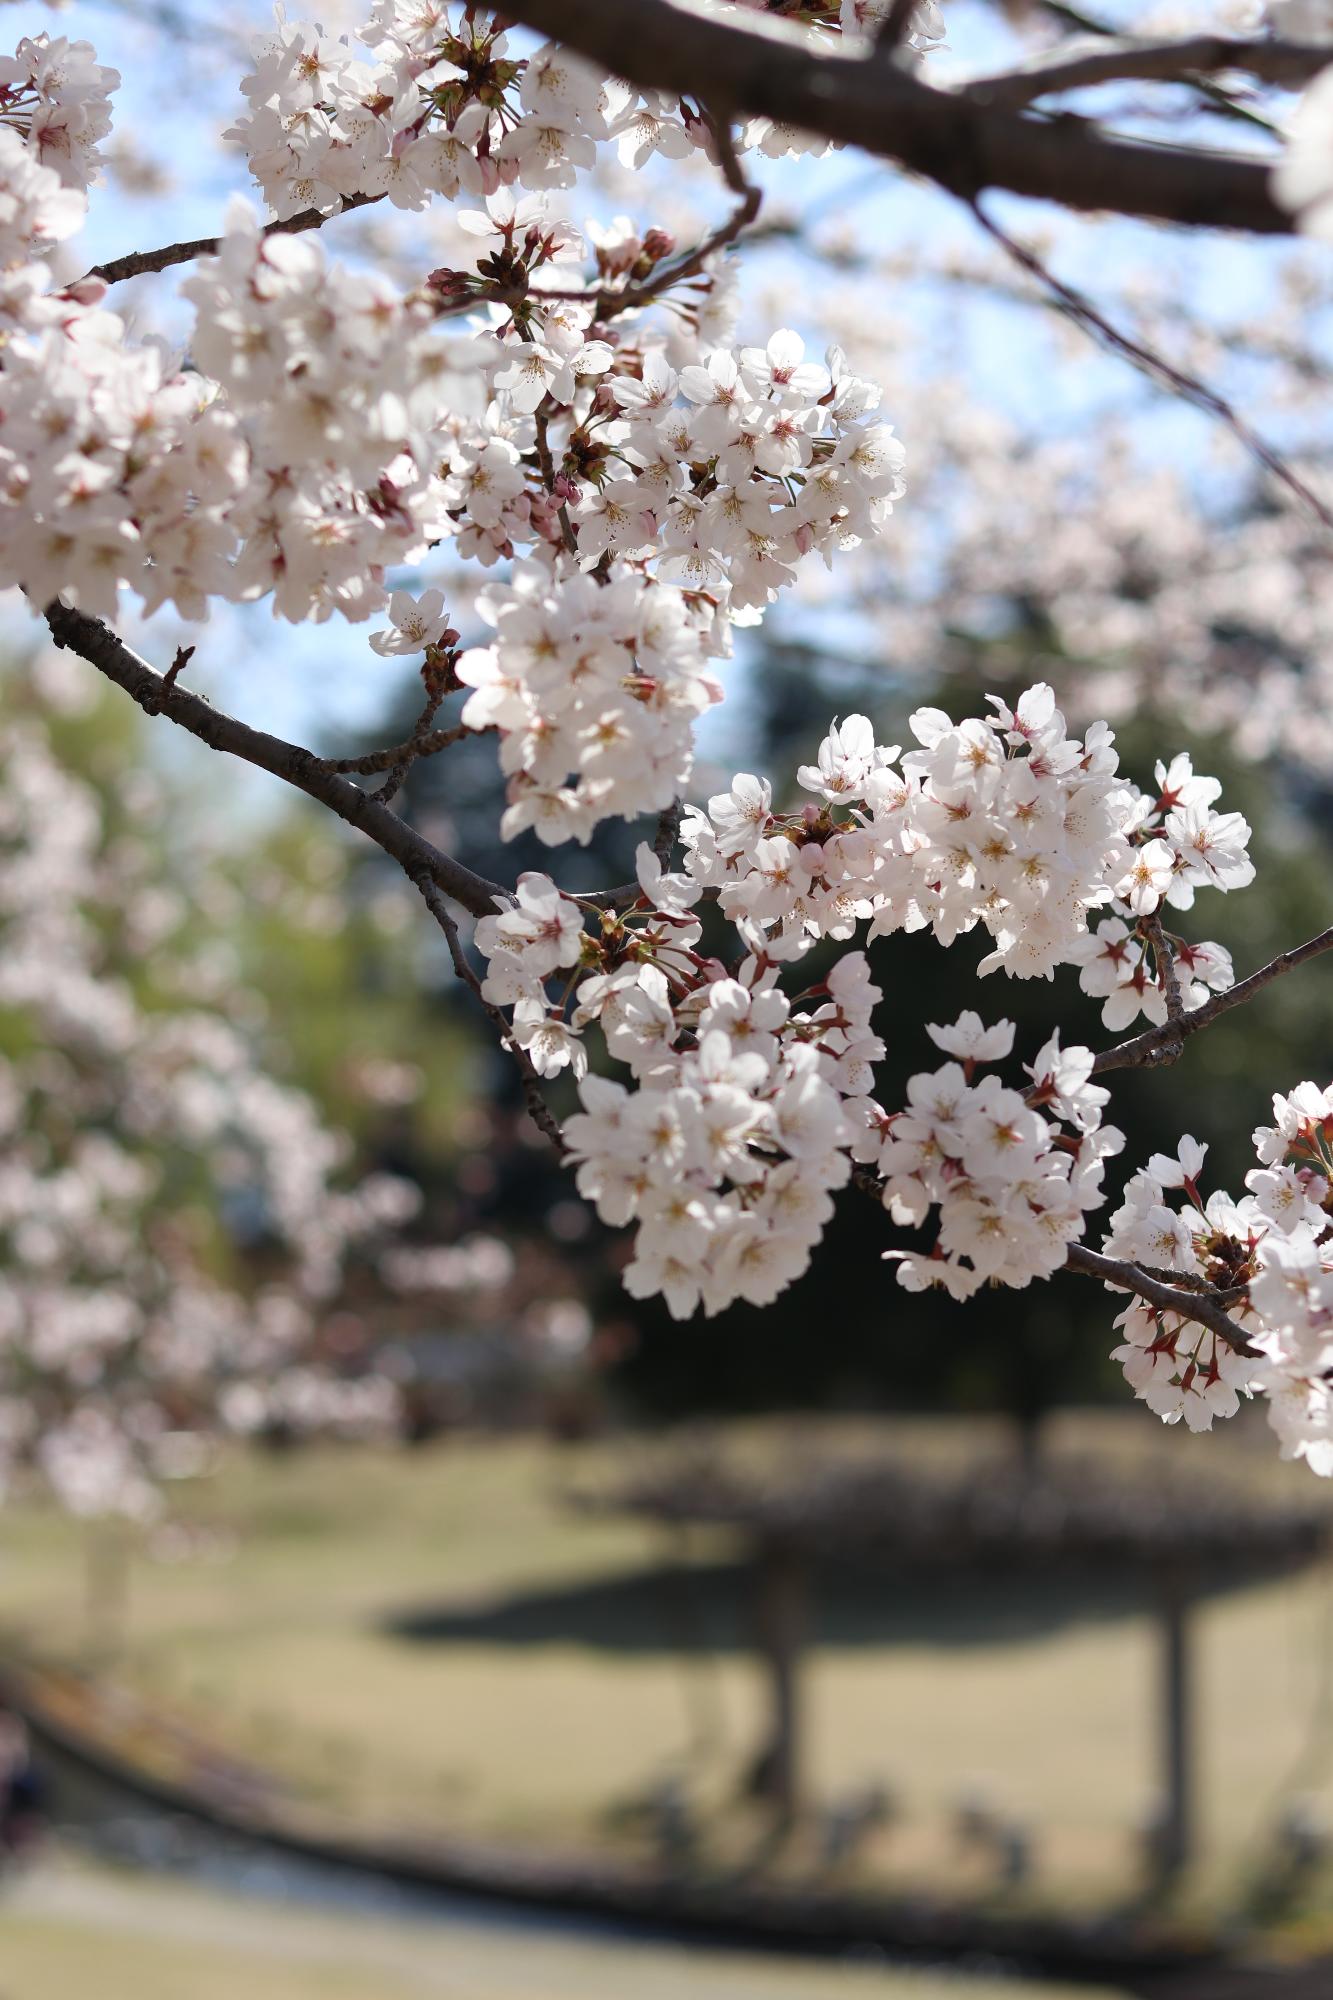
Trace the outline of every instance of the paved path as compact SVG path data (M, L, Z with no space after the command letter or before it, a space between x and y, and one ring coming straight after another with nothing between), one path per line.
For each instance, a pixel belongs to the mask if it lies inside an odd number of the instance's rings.
M588 1936L547 1923L473 1917L441 1921L315 1908L203 1889L170 1879L115 1872L52 1857L8 1885L0 1902L0 2000L45 2000L82 1991L109 2000L209 2000L234 1993L244 2000L1125 2000L1117 1994L908 1970L726 1954Z

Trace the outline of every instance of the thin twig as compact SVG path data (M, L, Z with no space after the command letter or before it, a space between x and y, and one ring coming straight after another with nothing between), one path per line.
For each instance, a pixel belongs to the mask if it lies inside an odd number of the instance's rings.
M534 414L535 438L539 467L544 487L549 496L554 498L556 474L549 440L547 403L552 400L547 396L542 399ZM561 500L558 512L562 543L567 553L577 556L578 546L567 503Z
M168 688L174 687L179 677L196 651L196 645L178 647L171 665L163 677L163 687Z
M729 119L705 111L705 118L714 141L720 169L728 187L739 198L731 216L692 251L674 263L662 267L652 278L620 292L603 293L598 315L603 318L648 304L679 283L700 274L713 255L735 242L745 228L755 221L761 206L762 190L747 179L737 154Z
M211 237L182 242L143 252L133 252L91 268L85 275L91 278L100 278L109 285L152 272L157 272L202 257L216 255L222 239ZM318 228L336 216L377 202L385 198L380 194L362 194L343 197L339 208L329 211L310 208L290 217L265 224L263 236L301 233Z
M432 729L439 707L455 683L453 669L458 656L453 653L441 655L428 653L422 673L426 688L426 699L415 724L412 736L405 744L398 746L383 784L376 789L376 797L386 805L396 796L416 760L421 756L434 754L467 733L461 724L448 730L436 731Z
M1157 41L1118 39L1093 25L1089 31L1099 37L1095 47L1058 51L1012 71L974 79L961 86L961 94L979 103L1018 110L1045 96L1122 81L1157 81L1191 85L1209 73L1237 71L1282 88L1301 89L1330 63L1328 45L1207 35Z
M438 887L427 872L407 870L444 935L455 973L469 988L500 1033L501 1047L512 1055L521 1076L526 1108L533 1121L550 1141L559 1155L563 1156L567 1149L560 1127L545 1100L538 1074L527 1052L514 1038L512 1024L501 1009L484 996L481 982L466 958L457 926Z
M636 285L553 289L532 286L526 297L535 301L568 301L594 304L598 320L607 321L626 311L648 305L685 280L699 275L711 257L735 241L759 214L763 191L748 181L741 166L728 121L705 111L704 115L714 139L720 169L729 188L739 197L733 213L698 245L673 263L664 263L652 277Z
M408 739L397 745L360 756L340 759L316 759L317 763L329 771L347 775L372 775L392 769L402 761L431 756L472 734L478 733L460 724ZM384 798L383 789L376 795Z
M1333 926L1300 945L1280 954L1225 992L1219 993L1198 1008L1185 1012L1178 1024L1169 1020L1098 1054L1091 1074L1099 1075L1115 1069L1131 1067L1151 1067L1174 1062L1181 1052L1184 1041L1236 1006L1244 1004L1272 980L1333 948Z
M1333 513L1278 452L1261 437L1222 395L1144 346L1112 324L1087 297L1057 277L1030 248L1009 235L973 197L967 203L980 225L1002 249L1049 293L1056 308L1109 348L1120 354L1151 379L1162 382L1184 400L1220 419L1246 450L1294 495L1325 527L1333 531Z

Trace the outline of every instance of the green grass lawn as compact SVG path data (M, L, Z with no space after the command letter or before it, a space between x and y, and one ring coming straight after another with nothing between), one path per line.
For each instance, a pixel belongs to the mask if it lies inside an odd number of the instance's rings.
M233 1457L214 1478L177 1489L178 1528L132 1561L122 1648L107 1673L232 1751L273 1769L323 1812L367 1824L643 1851L635 1803L670 1775L683 1781L706 1815L708 1857L719 1867L743 1862L763 1840L755 1808L737 1804L738 1780L762 1726L762 1686L742 1633L742 1585L721 1540L694 1542L700 1586L687 1606L644 1576L674 1550L637 1522L572 1517L559 1492L604 1476L639 1448L466 1441L402 1456L335 1450ZM995 1898L995 1861L959 1842L952 1820L960 1796L982 1790L1031 1830L1037 1864L1023 1901L1100 1909L1132 1896L1141 1877L1136 1829L1153 1802L1155 1630L1132 1595L991 1579L984 1584L879 1585L830 1603L806 1675L809 1793L815 1805L881 1779L898 1812L857 1864L861 1879ZM1202 1859L1181 1901L1185 1910L1239 1909L1267 1862L1276 1813L1298 1796L1333 1819L1333 1597L1324 1571L1214 1596L1198 1615ZM36 1506L0 1514L0 1617L47 1657L77 1659L89 1643L85 1535ZM1135 1477L1150 1477L1161 1455L1250 1463L1243 1442L1166 1434L1138 1412L1071 1428L1067 1447L1129 1453ZM976 1447L977 1432L918 1425L913 1448L951 1454ZM1273 1465L1266 1443L1255 1457L1254 1481L1311 1491L1309 1475ZM672 1647L684 1614L707 1641L685 1658ZM449 1637L411 1637L402 1625L439 1613ZM783 1866L814 1866L813 1832L792 1844ZM751 1435L748 1449L784 1448L773 1431ZM860 1435L860 1448L902 1442L883 1430Z
M0 1903L0 1990L7 2000L58 2000L85 1994L99 2000L327 2000L628 2000L768 2000L1059 2000L1120 2000L1110 1991L947 1977L920 1972L736 1955L589 1938L550 1928L514 1928L468 1919L437 1923L386 1919L271 1904L57 1862L16 1883Z

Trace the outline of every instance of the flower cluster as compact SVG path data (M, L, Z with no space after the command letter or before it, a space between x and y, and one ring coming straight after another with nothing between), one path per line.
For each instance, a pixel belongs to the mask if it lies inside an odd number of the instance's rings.
M6 348L0 394L0 581L21 584L39 607L58 595L92 613L115 616L121 582L135 582L149 608L172 600L184 616L203 616L209 592L226 587L235 536L226 514L245 484L245 453L232 419L209 402L206 383L171 369L158 348L125 348L122 322L110 313L72 303L56 325Z
M845 954L816 995L830 997L811 1013L797 1010L778 984L782 966L820 940L932 926L941 943L984 923L997 947L982 963L1022 977L1085 961L1089 909L1152 915L1164 898L1188 907L1200 882L1226 888L1249 877L1244 821L1212 812L1219 788L1177 757L1149 799L1119 776L1112 735L1102 724L1072 740L1048 687L1037 686L990 717L955 723L935 709L910 718L920 748L900 758L860 715L834 726L798 779L816 800L793 817L774 814L769 783L744 775L681 826L686 872L672 875L645 844L638 854L639 901L627 915L599 914L600 931L585 930L583 909L543 875L524 875L514 905L478 924L477 943L490 961L483 997L512 1011L513 1037L542 1077L569 1066L582 1081L584 1110L565 1131L581 1185L606 1220L641 1224L630 1289L666 1292L674 1313L771 1295L804 1268L828 1206L806 1161L814 1154L826 1190L846 1182L853 1158L882 1177L884 1203L898 1223L920 1224L938 1208L939 1240L931 1252L900 1257L899 1280L913 1289L938 1282L963 1299L989 1277L1020 1286L1058 1270L1102 1194L1104 1163L1124 1142L1100 1117L1108 1092L1092 1083L1093 1053L1049 1040L1020 1093L975 1070L1012 1051L1012 1025L984 1028L975 1013L929 1032L954 1061L911 1080L907 1109L890 1115L871 1096L882 1045L870 1025L875 994L862 953ZM536 571L527 610L507 605L526 674L566 672ZM697 903L714 894L745 948L734 969L701 955ZM589 1075L584 1031L594 1023L637 1088ZM775 1177L807 1220L781 1234L768 1205ZM517 691L489 681L481 721L519 726L504 706ZM538 798L544 738L536 732L520 746L531 797ZM817 1137L789 1140L787 1102L799 1103ZM590 619L612 594L587 580ZM645 805L651 773L635 775Z
M194 356L213 376L172 366L159 348L126 346L122 321L90 302L67 300L57 322L9 344L0 381L3 496L0 573L43 605L58 593L87 611L114 616L120 583L133 582L149 611L170 601L187 617L205 617L211 597L247 599L271 593L276 612L292 620L366 616L383 601L382 567L421 554L430 538L449 531L441 481L432 472L442 449L437 431L466 395L444 347L428 333L430 314L376 281L329 267L317 242L261 234L241 202L233 207L220 249L183 288L199 310ZM35 299L45 319L51 302Z
M477 942L490 959L485 997L514 1007L514 1036L543 1075L572 1062L581 1081L582 1111L566 1122L563 1135L581 1190L608 1224L638 1223L634 1258L624 1280L634 1297L663 1294L674 1317L716 1312L737 1299L765 1304L803 1271L832 1211L832 1192L850 1177L847 1148L858 1129L844 1106L867 1091L883 1046L869 1026L878 995L861 954L844 956L811 1006L799 1008L779 989L778 968L751 954L731 972L697 953L702 929L687 907L693 893L684 878L666 876L646 845L639 850L641 901L627 917L604 919L600 938L584 933L580 909L542 876L523 877L516 907L478 925ZM582 1031L598 1023L609 1054L630 1071L634 1087L587 1073ZM565 972L573 1019L547 997L547 983Z
M1188 755L1155 765L1155 795L1136 794L1131 829L1136 843L1131 865L1116 887L1115 915L1100 923L1075 949L1083 991L1103 999L1102 1022L1113 1031L1129 1025L1141 1011L1154 1026L1168 1017L1168 979L1176 977L1184 1010L1191 1011L1235 982L1230 954L1217 943L1192 944L1174 934L1163 934L1163 946L1173 963L1148 965L1144 940L1129 928L1137 917L1156 914L1164 907L1191 910L1197 888L1215 887L1224 891L1248 885L1256 873L1247 849L1251 829L1240 814L1212 810L1222 788L1215 779L1194 774Z
M1187 906L1198 881L1228 889L1253 875L1242 845L1249 830L1238 815L1213 815L1214 780L1194 779L1183 757L1161 774L1155 803L1119 775L1113 734L1095 723L1083 740L1071 738L1048 685L1028 689L1013 712L992 696L996 714L955 724L938 709L920 709L909 719L918 750L879 745L869 719L854 715L833 728L798 781L818 799L797 816L774 814L770 784L745 774L682 825L688 871L701 888L712 888L751 946L779 959L801 954L821 937L846 938L865 920L871 937L929 926L943 945L982 923L995 943L978 970L1003 969L1013 977L1050 976L1060 963L1084 963L1084 987L1103 975L1094 955L1119 944L1129 985L1131 957L1140 999L1148 981L1122 922L1088 933L1088 913L1107 907L1133 919L1154 913L1163 898ZM1194 947L1187 1006L1207 988L1231 983L1230 961L1219 946Z
M1308 1082L1273 1100L1275 1123L1253 1134L1260 1165L1246 1175L1247 1194L1237 1201L1221 1190L1204 1197L1200 1185L1207 1148L1186 1136L1174 1157L1156 1155L1129 1181L1104 1249L1224 1302L1243 1343L1178 1312L1135 1299L1116 1320L1125 1341L1115 1352L1135 1393L1168 1422L1183 1420L1194 1430L1209 1429L1214 1419L1235 1414L1241 1395L1263 1394L1284 1457L1304 1458L1320 1475L1333 1476L1333 1399L1328 1380L1333 1358L1333 1092Z
M879 393L830 351L825 363L806 361L800 337L782 330L763 348L730 346L730 292L716 258L690 270L691 295L655 320L675 281L670 237L620 221L594 232L597 278L580 292L551 289L552 271L585 259L585 243L534 195L520 202L502 185L459 219L478 244L474 269L434 271L406 295L376 276L332 266L314 237L264 233L244 203L233 203L219 247L181 287L197 316L186 363L127 340L124 322L103 308L100 280L48 295L44 251L78 227L83 197L38 163L34 142L0 130L0 250L7 270L0 305L13 330L0 383L0 581L110 617L123 584L194 619L214 600L266 598L288 620L363 619L386 605L385 572L449 541L462 558L519 564L480 604L497 637L465 655L457 683L475 689L463 720L499 732L511 794L506 833L534 824L545 839L586 838L599 820L667 804L689 780L695 717L722 694L709 665L729 651L731 623L757 619L807 556L831 557L879 531L902 489L902 447L874 416ZM309 132L325 117L326 92L371 88L338 45L283 27L264 78L281 69ZM550 52L510 68L521 98L541 107L587 98L578 65ZM394 631L372 640L381 653L428 652L451 626L394 595ZM487 92L492 32L468 11L466 85L440 76L430 88ZM439 14L410 33L453 33ZM462 312L474 323L456 336L440 329Z
M706 663L727 649L729 622L760 615L808 554L830 555L878 532L902 488L902 449L887 427L870 419L878 393L830 355L828 366L807 362L798 335L779 331L764 349L714 347L676 369L664 347L621 342L615 328L574 352L588 318L566 307L561 319L529 312L523 339L496 341L500 361L486 423L462 441L451 463L450 498L470 508L475 526L510 553L519 539L535 542L537 560L479 600L497 639L464 655L457 672L476 692L462 713L466 724L500 729L503 764L511 779L506 835L532 824L546 841L586 838L599 819L665 806L689 781L693 719L722 693ZM521 493L520 446L541 411L541 448L556 470L547 490L562 510ZM674 343L679 359L693 350L678 333Z
M461 718L471 728L500 730L502 767L509 776L509 804L500 826L505 839L530 826L549 844L588 839L598 821L614 814L627 819L668 806L690 774L693 722L722 692L708 668L712 614L685 594L630 572L600 583L581 573L559 580L542 564L518 564L512 583L480 595L477 608L497 629L493 646L464 653L457 666L458 679L473 689Z
M58 322L69 309L68 298L47 296L50 274L44 261L47 251L82 227L86 205L79 192L63 187L56 170L41 164L34 152L15 131L0 123L0 344L7 341L12 332Z
M430 328L431 310L375 277L328 265L321 245L310 237L263 236L244 202L235 204L217 258L205 261L181 289L198 310L192 355L221 388L226 410L243 437L248 478L227 525L241 540L230 577L212 585L240 598L273 595L274 612L293 620L326 618L335 606L351 619L363 618L383 602L382 567L415 558L448 530L441 482L433 473L443 451L445 425L470 399L471 382Z
M927 1025L932 1040L956 1060L909 1079L906 1109L888 1117L874 1105L856 1157L874 1165L883 1180L883 1203L896 1223L919 1226L938 1208L939 1236L930 1253L892 1252L900 1283L911 1291L941 1285L956 1299L966 1299L988 1279L1020 1288L1063 1267L1069 1244L1082 1236L1086 1210L1102 1204L1104 1161L1123 1148L1123 1134L1100 1121L1109 1093L1090 1081L1094 1055L1086 1048L1061 1049L1057 1031L1028 1068L1031 1086L1023 1092L1003 1085L994 1073L975 1078L978 1069L1011 1053L1015 1029L1006 1021L987 1028L970 1010L950 1027Z
M13 56L0 57L0 128L16 132L42 165L52 169L66 188L85 190L97 176L102 163L97 146L111 129L110 96L121 85L118 73L97 63L92 45L42 34L21 39Z
M594 163L597 146L614 144L624 164L640 168L655 152L674 159L711 144L709 126L692 106L659 92L637 90L551 43L524 58L486 12L473 6L416 5L412 0L378 0L359 36L369 60L315 26L283 21L257 51L254 70L242 82L248 110L228 135L244 148L255 176L279 216L357 195L384 195L406 210L424 207L433 195L484 194L515 184L530 189L564 189ZM783 10L818 36L836 30L864 38L886 14L886 0L841 0L841 4ZM740 143L771 156L827 149L827 144L761 118L745 124ZM902 47L921 53L941 37L935 0L922 0L904 35Z

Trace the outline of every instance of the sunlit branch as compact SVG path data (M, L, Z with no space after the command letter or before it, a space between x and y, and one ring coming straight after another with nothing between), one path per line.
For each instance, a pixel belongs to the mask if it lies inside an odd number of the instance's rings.
M1283 953L1226 991L1215 995L1201 1007L1185 1012L1177 1023L1169 1020L1098 1054L1093 1065L1094 1075L1125 1067L1154 1067L1176 1061L1186 1040L1221 1015L1248 1001L1271 981L1333 948L1333 926L1302 944Z
M981 104L1018 110L1045 96L1121 81L1157 81L1190 84L1199 77L1233 70L1285 89L1301 89L1328 65L1333 51L1326 45L1202 35L1181 39L1150 42L1127 40L1098 41L1094 47L1043 56L1016 70L974 79L961 86L961 94Z
M723 178L739 201L728 218L689 252L663 266L644 282L620 287L588 287L575 290L549 290L533 285L528 295L533 300L584 300L595 303L599 320L608 320L627 310L638 309L666 295L674 286L700 274L713 256L736 241L757 218L762 200L762 191L746 179L727 120L705 113L714 141ZM772 233L791 234L779 224Z
M746 178L735 147L728 118L706 115L718 157L718 163L729 188L739 199L730 217L690 253L641 284L607 300L613 311L640 307L654 300L678 283L699 274L711 257L737 240L745 228L755 221L761 205L761 190Z
M133 252L93 267L85 274L111 284L216 254L220 246L221 238L210 237L181 242L142 252ZM338 209L327 211L311 208L290 217L266 224L262 232L266 236L278 234L297 234L318 228L338 215L373 204L383 199L383 195L362 193L343 198Z
M1079 120L1042 120L937 88L883 56L813 52L807 39L767 15L746 12L741 20L708 16L686 0L635 0L631 29L624 0L506 0L506 16L550 36L642 87L694 97L705 77L709 104L718 115L759 115L860 148L926 177L952 193L973 197L989 187L1054 201L1067 208L1117 213L1205 227L1290 235L1295 221L1273 198L1269 162L1187 147L1157 146L1103 134Z
M102 621L54 601L44 612L55 643L76 653L130 695L147 715L164 715L213 749L265 770L328 807L378 845L410 874L422 875L475 916L491 914L509 891L479 876L429 842L374 795L358 788L305 748L249 726L155 671Z
M1262 438L1223 396L1113 325L1088 298L1056 276L1030 248L1008 234L974 199L969 204L978 222L1009 257L1048 291L1055 307L1103 345L1124 358L1151 379L1165 385L1178 397L1222 421L1245 450L1292 494L1324 526L1333 532L1333 512L1275 448Z

